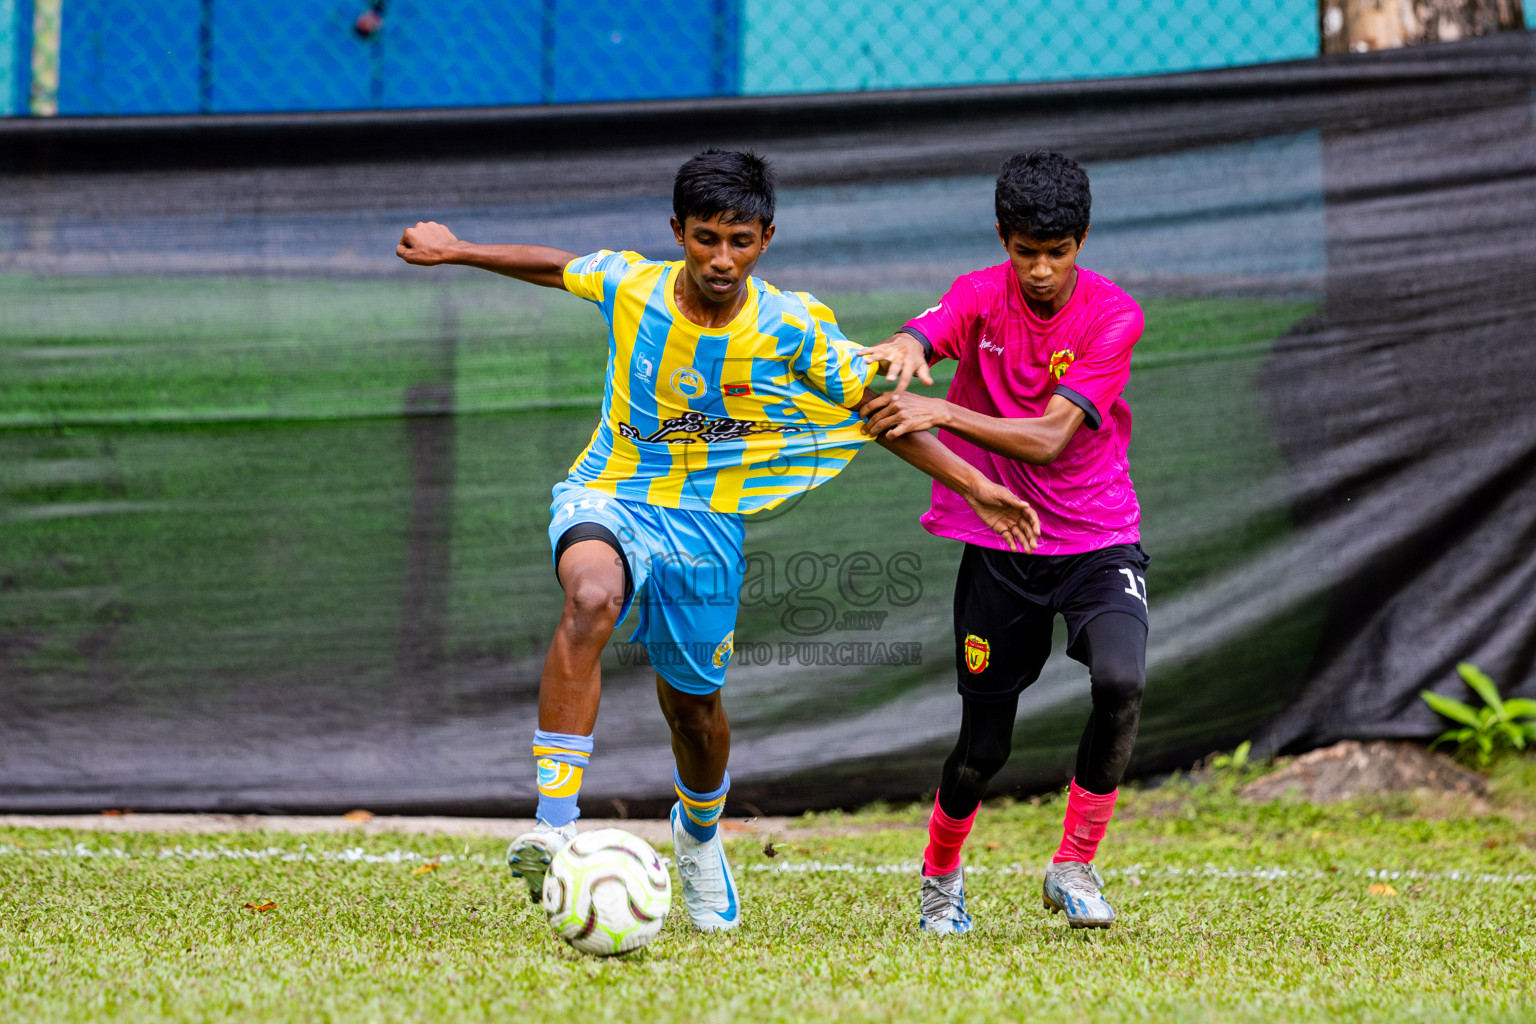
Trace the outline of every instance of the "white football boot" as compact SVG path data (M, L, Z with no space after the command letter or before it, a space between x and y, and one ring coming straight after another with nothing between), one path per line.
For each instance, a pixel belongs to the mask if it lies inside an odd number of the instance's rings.
M507 848L506 861L514 877L522 879L526 885L532 902L539 905L542 901L543 883L550 864L556 854L576 836L576 826L574 820L557 828L539 819L533 829L515 838Z
M684 811L680 802L673 805L671 816L674 860L681 880L685 906L694 925L702 931L720 931L735 928L740 922L739 903L731 871L724 852L724 845L718 826L715 834L709 841L699 842L682 825Z
M1109 928L1115 918L1114 910L1103 898L1101 891L1105 882L1091 863L1072 861L1052 862L1047 868L1043 885L1043 900L1045 908L1053 913L1063 912L1072 928Z
M971 930L973 922L965 906L964 879L963 866L952 871L938 876L922 876L919 923L921 930L934 932L940 935L961 934Z

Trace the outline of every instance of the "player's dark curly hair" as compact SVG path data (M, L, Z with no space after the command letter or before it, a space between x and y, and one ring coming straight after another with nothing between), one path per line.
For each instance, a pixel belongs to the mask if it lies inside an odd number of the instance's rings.
M775 177L769 162L752 152L723 151L712 148L691 158L679 168L674 182L673 211L680 223L691 217L706 220L726 212L725 223L740 223L759 220L765 228L773 223L775 212Z
M996 219L1005 237L1020 235L1037 240L1052 240L1072 236L1081 242L1089 225L1091 198L1088 176L1076 162L1060 153L1045 151L1034 151L1013 155L1003 163L996 183L995 198Z

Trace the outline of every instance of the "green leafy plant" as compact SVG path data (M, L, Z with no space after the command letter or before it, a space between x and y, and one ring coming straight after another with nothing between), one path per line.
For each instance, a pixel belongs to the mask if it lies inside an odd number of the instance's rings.
M1227 793L1233 792L1252 779L1265 773L1273 765L1269 760L1252 758L1252 741L1244 741L1234 749L1224 752L1214 752L1195 764L1192 781L1199 780L1207 781L1218 790Z
M1244 741L1230 753L1215 754L1210 761L1211 769L1218 770L1242 771L1248 766L1251 747L1251 741Z
M1473 664L1464 662L1457 665L1458 673L1469 688L1481 698L1485 706L1479 710L1454 699L1426 690L1420 692L1423 699L1435 712L1463 726L1444 732L1432 742L1431 749L1443 743L1457 743L1456 759L1478 769L1486 769L1497 754L1510 750L1525 750L1528 742L1536 742L1536 700L1519 698L1507 700L1501 699L1492 680Z

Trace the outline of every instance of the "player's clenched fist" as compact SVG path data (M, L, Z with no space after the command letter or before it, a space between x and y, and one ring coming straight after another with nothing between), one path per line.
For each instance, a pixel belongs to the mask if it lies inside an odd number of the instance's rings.
M461 242L446 226L436 222L418 222L415 226L405 230L397 247L397 256L408 263L424 266L436 265L448 261L450 251Z

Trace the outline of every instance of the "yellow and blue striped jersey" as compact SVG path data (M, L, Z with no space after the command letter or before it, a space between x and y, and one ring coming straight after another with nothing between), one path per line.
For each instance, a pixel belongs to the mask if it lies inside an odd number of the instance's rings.
M603 251L571 261L563 271L567 290L600 306L610 326L608 367L601 422L569 473L570 481L628 500L698 511L748 513L768 509L835 476L868 440L848 405L857 403L877 370L840 331L831 310L807 293L785 293L754 277L739 315L723 328L704 328L690 322L675 306L674 287L683 263L646 260L637 253Z

